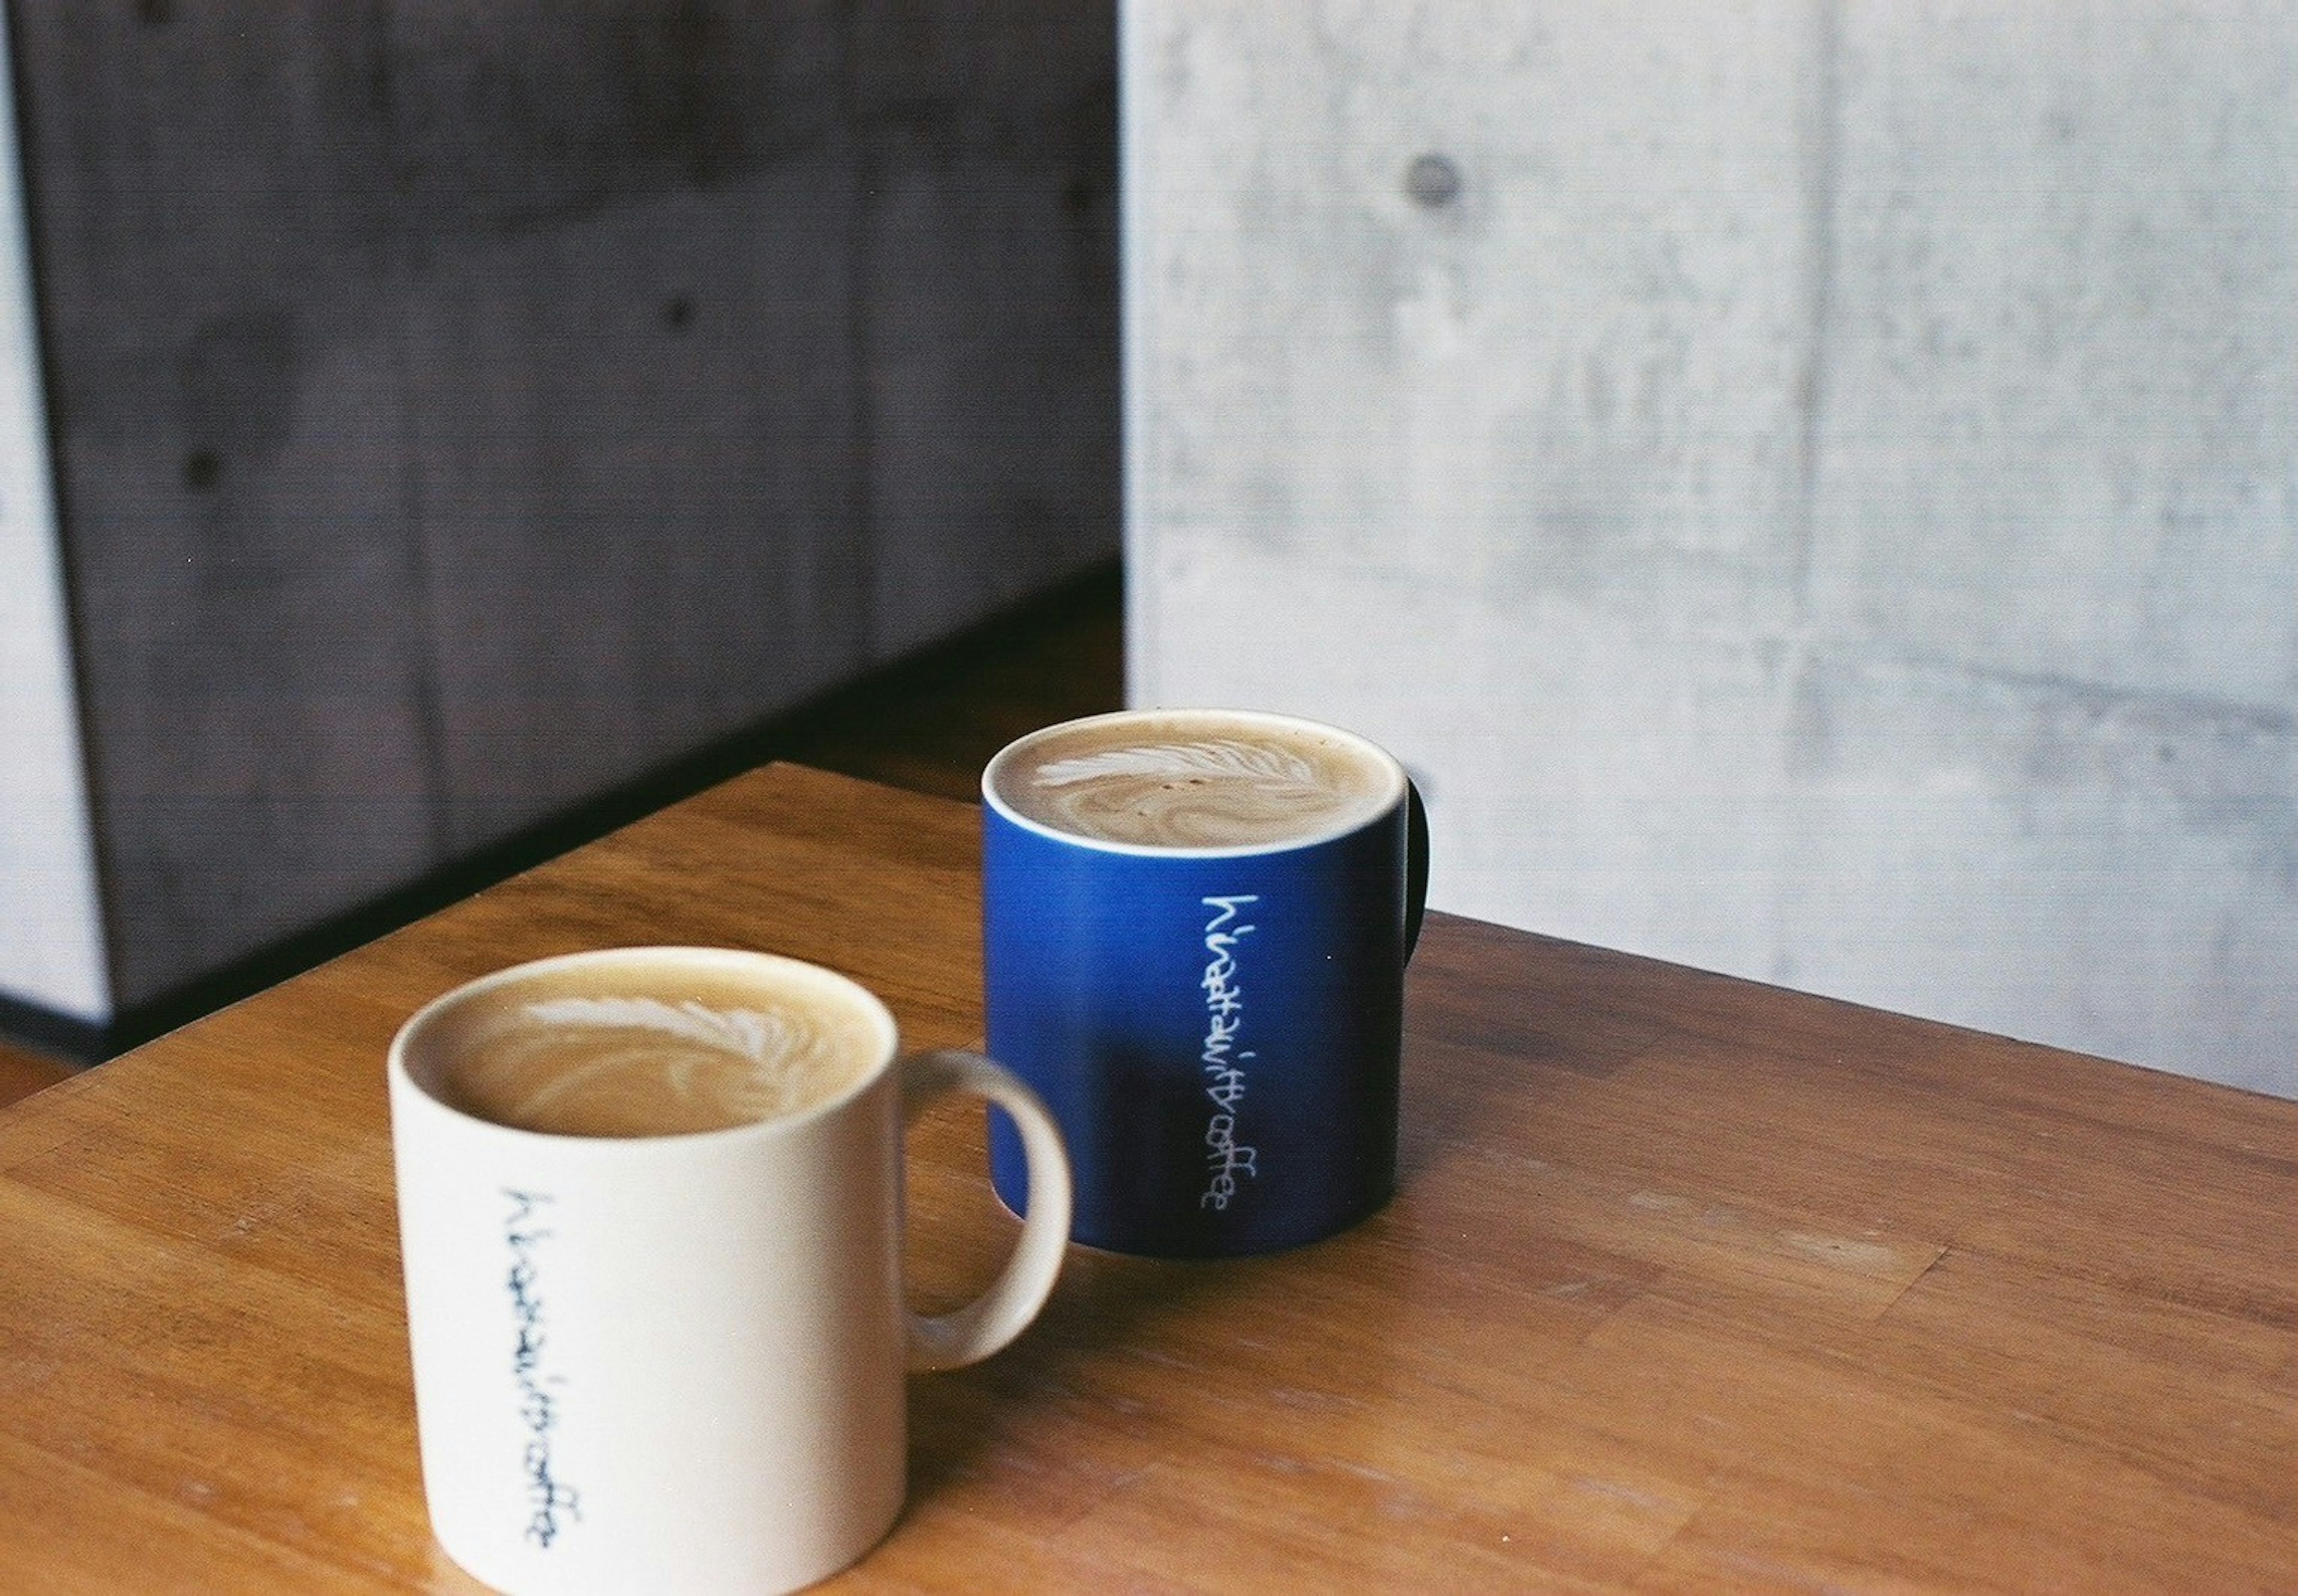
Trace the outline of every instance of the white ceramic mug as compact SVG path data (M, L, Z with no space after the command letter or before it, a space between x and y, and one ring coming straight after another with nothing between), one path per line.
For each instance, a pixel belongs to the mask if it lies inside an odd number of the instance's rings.
M632 948L580 954L514 967L455 989L410 1018L391 1046L388 1077L423 1477L434 1534L454 1560L485 1583L510 1592L795 1590L857 1559L889 1530L903 1504L906 1472L905 1369L953 1368L990 1355L1028 1325L1047 1296L1061 1261L1071 1202L1067 1160L1054 1123L1030 1089L988 1058L946 1051L899 1058L895 1020L868 991L833 972L773 955L713 949ZM798 987L866 1027L867 1060L856 1080L811 1106L725 1129L674 1134L566 1135L517 1128L449 1104L446 1082L478 1028L533 993L553 1001L593 980L616 1002L679 1005L698 979L718 994L754 982L782 997ZM901 1282L902 1124L924 1104L954 1090L984 1096L1011 1115L1029 1140L1029 1214L1003 1275L980 1300L941 1319L910 1312Z

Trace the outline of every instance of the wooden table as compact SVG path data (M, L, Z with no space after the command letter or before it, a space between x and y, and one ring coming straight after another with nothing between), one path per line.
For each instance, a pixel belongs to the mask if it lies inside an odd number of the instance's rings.
M913 1383L913 1488L905 1519L846 1583L883 1590L2298 1589L2298 1105L1442 916L1432 919L1412 973L1401 1195L1349 1236L1290 1254L1219 1265L1154 1263L1077 1251L1044 1320L990 1364ZM419 1497L393 1218L382 1052L401 1018L450 984L517 959L616 942L686 941L768 947L832 964L879 989L920 1046L979 1037L976 815L968 807L782 765L753 773L0 1113L0 1588L51 1591L466 1588L429 1538ZM921 1295L947 1299L983 1277L1009 1231L980 1176L978 1114L924 1125L912 1188Z

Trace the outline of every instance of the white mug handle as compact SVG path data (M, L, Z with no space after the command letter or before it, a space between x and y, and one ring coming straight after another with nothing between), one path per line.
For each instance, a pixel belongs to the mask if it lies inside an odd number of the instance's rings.
M1017 1076L987 1057L960 1049L912 1054L900 1063L905 1122L951 1091L971 1092L1004 1109L1021 1131L1027 1159L1027 1212L1015 1246L997 1280L976 1301L943 1316L907 1315L907 1359L912 1370L931 1371L958 1368L985 1359L1008 1344L1035 1318L1051 1291L1068 1242L1072 1201L1070 1163L1058 1127L1038 1096Z

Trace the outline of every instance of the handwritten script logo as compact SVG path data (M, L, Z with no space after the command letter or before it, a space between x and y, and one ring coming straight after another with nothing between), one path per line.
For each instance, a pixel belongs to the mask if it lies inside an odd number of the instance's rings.
M1206 1095L1213 1105L1203 1140L1208 1150L1209 1179L1199 1206L1223 1212L1236 1194L1238 1177L1257 1178L1257 1150L1236 1140L1236 1109L1247 1091L1248 1073L1244 1066L1256 1059L1255 1052L1239 1047L1244 1013L1244 994L1237 978L1237 951L1244 939L1257 929L1252 923L1236 923L1243 906L1259 902L1258 895L1203 897L1202 906L1215 912L1205 927L1204 947L1209 956L1201 982L1206 1003L1207 1024L1201 1056Z
M511 1369L518 1397L520 1418L527 1435L523 1461L530 1516L524 1537L548 1550L564 1531L562 1516L581 1518L578 1493L557 1478L552 1468L552 1433L559 1422L557 1388L563 1385L563 1377L544 1372L547 1327L535 1256L553 1232L536 1224L540 1210L554 1200L550 1195L506 1189L503 1194L514 1205L503 1226L510 1261L506 1278L516 1329Z

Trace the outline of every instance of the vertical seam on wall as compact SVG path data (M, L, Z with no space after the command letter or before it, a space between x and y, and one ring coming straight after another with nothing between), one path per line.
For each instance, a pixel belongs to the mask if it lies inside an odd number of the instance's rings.
M1814 81L1805 161L1806 219L1809 233L1810 261L1806 286L1806 347L1799 385L1800 417L1793 506L1792 592L1798 623L1808 622L1816 531L1816 493L1827 368L1831 358L1837 261L1837 186L1839 176L1841 128L1840 0L1814 0Z
M414 595L412 624L408 627L416 741L425 768L426 827L433 869L451 860L457 848L440 663L443 657L430 543L426 476L427 460L417 434L416 402L406 318L414 296L408 233L408 209L398 171L386 173L389 214L386 225L384 273L387 300L394 307L388 339L398 409L400 475L399 509L405 533L409 578ZM392 44L395 33L393 0L376 0L369 13L377 22L369 37L390 161L398 161L399 110Z
M1147 152L1151 93L1145 84L1149 75L1151 26L1145 0L1118 0L1118 171L1117 197L1120 393L1119 507L1122 598L1123 698L1128 707L1156 702L1159 691L1154 674L1156 618L1150 595L1154 585L1153 536L1157 525L1146 462L1151 423L1145 391L1149 367L1151 278L1145 260L1152 168Z
M415 595L410 673L417 743L426 771L426 824L434 867L450 861L455 850L451 803L434 580L430 554L423 458L411 439L409 367L402 327L392 335L392 357L401 400L401 515L408 531L408 575Z
M851 399L852 449L848 451L847 492L855 558L853 608L856 657L873 664L880 656L880 633L882 607L878 587L878 529L875 519L877 409L872 353L876 326L872 311L876 271L875 203L882 170L877 136L861 122L862 103L856 86L858 7L839 9L839 120L855 150L855 194L846 282Z

